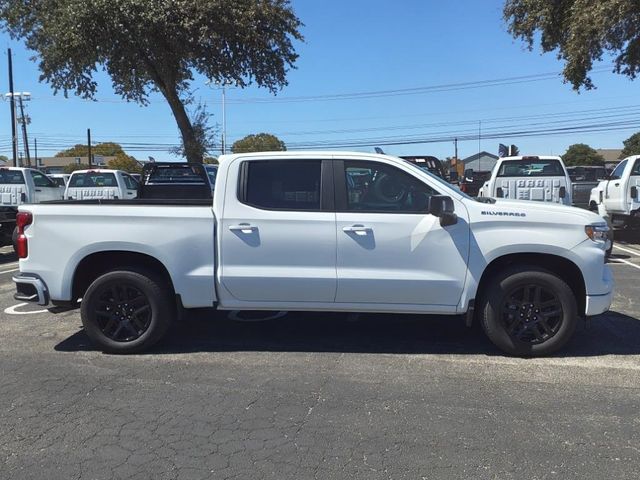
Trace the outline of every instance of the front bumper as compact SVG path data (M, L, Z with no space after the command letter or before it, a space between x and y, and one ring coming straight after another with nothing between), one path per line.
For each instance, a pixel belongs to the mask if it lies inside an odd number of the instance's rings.
M16 293L14 294L14 298L19 301L36 303L43 306L47 305L49 302L49 296L46 284L38 276L22 274L13 277L12 279L16 285Z
M602 284L606 289L607 293L595 295L586 295L585 314L587 316L591 316L600 314L608 311L613 300L614 282L613 274L610 267L608 265L604 265L602 276Z

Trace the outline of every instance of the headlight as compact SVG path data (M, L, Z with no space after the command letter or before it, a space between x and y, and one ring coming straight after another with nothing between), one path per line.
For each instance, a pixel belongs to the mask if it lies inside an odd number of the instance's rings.
M597 242L603 242L607 241L608 237L609 227L605 224L594 224L585 226L585 233L592 241Z

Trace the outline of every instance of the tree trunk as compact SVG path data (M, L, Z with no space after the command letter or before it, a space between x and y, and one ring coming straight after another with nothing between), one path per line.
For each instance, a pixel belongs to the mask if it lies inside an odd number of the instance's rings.
M185 108L177 93L173 90L169 88L160 90L167 100L178 125L182 137L184 152L186 158L188 162L199 163L203 163L202 146L198 144L193 127Z

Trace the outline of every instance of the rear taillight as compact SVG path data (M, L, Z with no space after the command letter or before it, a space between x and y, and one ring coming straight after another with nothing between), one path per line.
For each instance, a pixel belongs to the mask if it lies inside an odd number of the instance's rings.
M18 212L16 218L17 235L16 250L17 256L22 259L27 258L28 254L28 247L27 238L25 234L25 229L27 226L32 224L33 218L32 214L29 212Z

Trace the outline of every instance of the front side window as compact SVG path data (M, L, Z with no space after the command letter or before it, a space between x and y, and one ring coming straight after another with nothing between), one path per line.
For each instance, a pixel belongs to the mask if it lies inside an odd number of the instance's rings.
M46 176L40 172L34 171L30 171L35 187L57 187L57 185Z
M612 173L610 177L611 180L614 180L622 178L622 175L625 168L627 164L628 160L624 160L618 164Z
M257 208L283 210L320 210L321 172L321 160L288 160L282 161L276 160L274 161L248 161L244 167L244 190L241 194L241 201Z
M640 158L639 158L635 160L634 166L631 172L631 175L634 176L639 176L640 174Z
M503 161L497 174L498 177L536 177L559 176L564 176L565 174L560 161L552 159L522 159L520 160L507 160Z
M347 211L409 213L426 213L429 196L439 194L432 188L413 176L395 167L383 163L366 161L345 161L345 177L347 193Z

